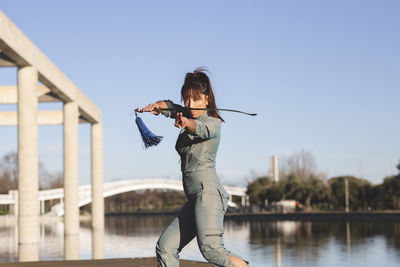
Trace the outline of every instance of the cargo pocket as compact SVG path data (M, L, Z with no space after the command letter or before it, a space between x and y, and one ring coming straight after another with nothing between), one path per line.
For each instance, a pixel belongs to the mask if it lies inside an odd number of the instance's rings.
M212 183L202 182L201 185L201 191L202 189L201 196L201 203L205 206L209 208L213 208L223 210L224 208L224 204L221 195L220 190L218 189L216 184Z
M222 205L223 211L226 212L227 210L229 197L225 191L225 190L218 189L218 190L220 197Z
M205 259L214 266L220 266L233 267L233 266L229 258L229 252L225 249L223 241L223 229L213 229L205 229L199 232L197 236L197 239L200 250Z

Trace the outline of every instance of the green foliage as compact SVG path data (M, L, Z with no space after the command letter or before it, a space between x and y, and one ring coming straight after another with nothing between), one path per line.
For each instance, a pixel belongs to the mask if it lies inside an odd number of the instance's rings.
M384 178L383 183L373 190L374 195L374 206L378 209L400 209L400 161L396 166L399 172L397 175L391 176Z
M7 194L9 190L13 190L17 189L18 185L17 169L18 159L17 155L15 152L11 152L6 154L0 160L0 194Z
M269 203L277 201L284 199L296 200L306 205L309 210L312 206L319 209L327 207L326 202L328 199L328 190L323 180L317 177L313 176L306 180L298 178L293 174L290 174L286 180L282 180L278 182L271 181L271 179L267 177L261 177L249 183L247 189L247 193L250 197L250 203L258 205L262 205L267 199Z
M250 197L250 203L257 205L263 205L267 199L269 203L285 199L296 200L303 204L306 210L316 209L319 210L326 210L330 209L337 210L345 210L345 179L349 180L349 198L350 210L360 211L364 211L372 209L379 210L387 208L394 209L400 208L400 175L386 178L382 185L372 185L369 181L351 176L344 176L331 178L327 183L318 177L312 175L306 180L297 178L294 174L290 174L286 180L282 180L278 182L273 182L269 177L261 177L256 179L248 184L247 192Z
M383 185L383 190L384 194L383 199L385 206L386 207L390 209L399 209L400 207L400 174L398 175L385 178L382 187ZM399 163L398 168L400 167Z
M108 213L131 212L145 211L146 212L173 211L177 211L181 209L183 205L187 200L183 192L155 190L146 190L144 191L136 191L128 192L106 198L105 201L105 212ZM90 210L90 206L86 206L81 210Z
M0 205L0 215L8 215L9 213L9 211L5 205Z
M311 176L306 182L306 186L308 189L309 194L307 199L304 202L307 207L316 209L325 210L329 208L329 191L328 187L325 182L321 179L317 177L313 176Z
M332 178L325 182L323 174L316 174L315 169L315 162L312 154L303 151L288 158L284 166L280 182L275 182L265 176L256 179L248 184L247 193L250 197L250 204L261 205L267 201L269 202L283 200L296 200L303 204L306 210L316 209L323 210L345 210L345 179L348 179L349 187L349 204L350 210L357 211L395 209L400 209L400 161L396 166L399 171L399 174L385 178L382 184L374 185L367 180L351 176L342 176Z
M263 176L263 177L258 178L253 181L248 183L247 190L247 195L249 195L250 199L250 203L259 205L263 203L264 203L264 191L269 187L271 183L271 179L267 176Z
M372 210L383 210L387 208L387 205L385 205L385 199L384 201L385 195L385 190L383 184L380 184L376 185L372 185L367 195L368 199L370 199L371 205Z
M16 152L9 152L3 156L0 160L0 194L7 194L9 190L17 190L18 186L18 156ZM53 173L49 173L46 169L43 163L39 162L39 190L54 188L58 188L63 187L63 175L61 172Z
M330 186L330 202L333 209L338 210L345 210L345 179L348 179L349 201L349 206L350 210L368 210L368 207L371 207L373 201L370 197L373 193L372 189L372 185L369 181L351 176L343 176L331 178L328 182Z
M305 187L303 183L303 182L298 179L293 175L289 175L288 179L285 181L280 181L280 182L283 186L283 193L284 195L283 199L288 199L299 200L297 201L303 200L306 188Z
M268 200L269 204L270 203L274 201L278 201L282 199L284 199L284 184L279 182L272 182L263 192L262 197L264 200Z
M289 175L288 179L280 182L284 185L284 199L291 199L296 200L303 204L306 210L311 210L313 207L317 209L326 209L327 207L326 203L328 199L328 189L323 180L317 177L312 175L306 180L300 179L293 175Z

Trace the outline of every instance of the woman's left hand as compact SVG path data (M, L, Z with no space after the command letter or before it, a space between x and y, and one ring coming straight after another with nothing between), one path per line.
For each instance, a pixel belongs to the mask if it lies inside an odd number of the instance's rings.
M193 133L194 133L196 128L196 124L195 120L191 119L189 119L183 116L182 113L177 113L176 119L174 125L175 127L180 128L185 128L188 132Z
M183 116L181 112L180 112L178 113L177 113L175 121L174 126L178 128L185 128L187 124L188 119L187 118Z

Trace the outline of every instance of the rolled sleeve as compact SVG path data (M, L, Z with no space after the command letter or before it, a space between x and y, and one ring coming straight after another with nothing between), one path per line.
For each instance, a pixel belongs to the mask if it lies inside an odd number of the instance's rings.
M181 106L172 102L171 100L164 100L167 105L167 108L173 108L176 110L166 110L161 113L166 117L172 118L175 119L177 114L179 110L181 110L185 109Z
M214 138L220 135L220 130L221 120L220 120L216 118L210 118L206 120L196 120L196 126L195 131L192 136L199 138L204 139L209 139Z

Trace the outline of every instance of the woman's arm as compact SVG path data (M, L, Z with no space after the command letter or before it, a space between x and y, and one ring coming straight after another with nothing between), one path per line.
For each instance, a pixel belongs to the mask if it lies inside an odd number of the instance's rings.
M210 139L220 135L220 127L221 121L218 119L213 118L205 120L205 121L190 119L186 117L181 113L177 113L176 119L174 125L175 126L179 128L184 128L195 137L202 139Z
M183 116L181 112L178 112L175 121L174 126L178 128L186 128L190 133L194 133L196 129L196 121L192 119L189 119Z
M136 111L139 112L150 112L155 115L159 115L160 113L167 117L171 118L176 119L176 118L178 111L184 110L184 109L185 108L181 106L177 104L176 104L169 100L161 100L154 103L152 103L148 105L143 108L137 108ZM171 110L161 110L160 112L159 108L167 108ZM183 114L184 116L188 117L188 113L184 111Z
M166 101L162 100L147 105L143 108L137 108L136 111L139 112L150 112L155 115L159 115L160 113L160 109L158 108L166 108L168 107Z

